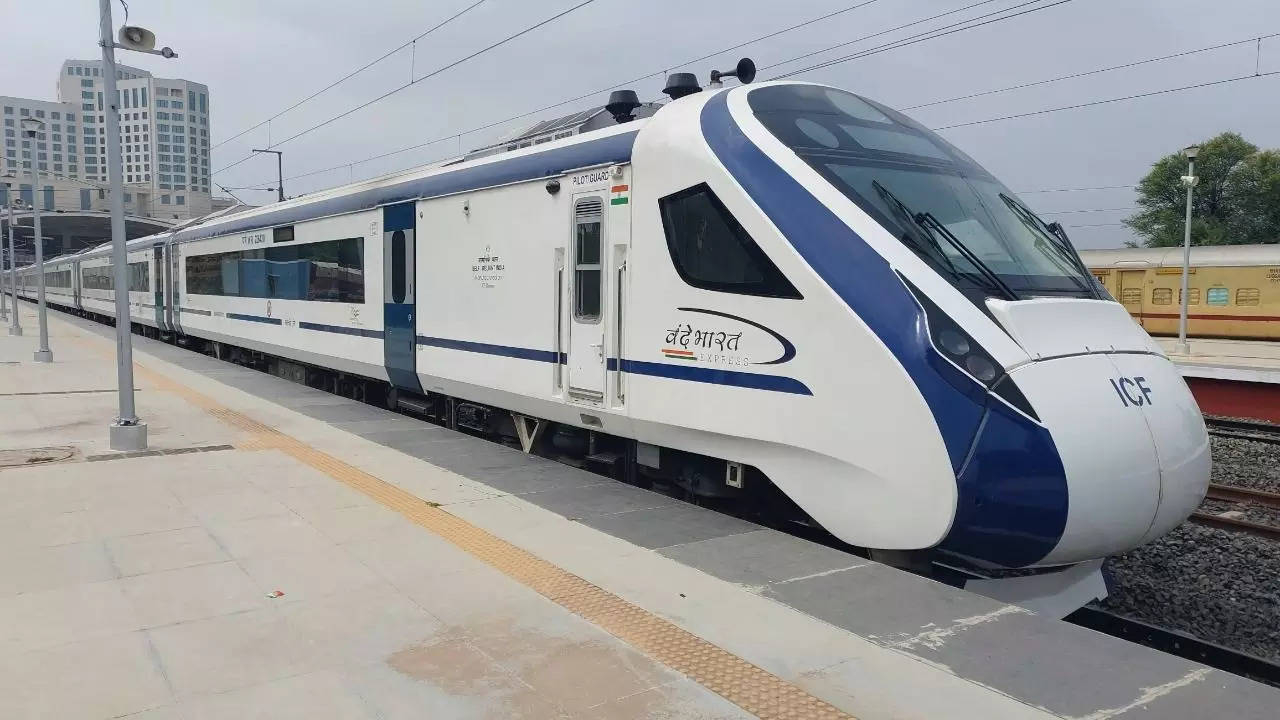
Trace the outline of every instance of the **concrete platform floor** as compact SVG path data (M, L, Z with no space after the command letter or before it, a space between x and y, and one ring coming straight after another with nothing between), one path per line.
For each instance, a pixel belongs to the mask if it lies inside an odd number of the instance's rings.
M153 455L121 458L105 447L115 403L111 329L50 313L54 364L33 364L34 316L24 304L25 338L0 337L0 450L68 446L74 455L63 461L0 469L0 716L20 718L686 718L953 718L1274 717L1277 691L754 526L393 414L142 339L135 344L139 414L149 423Z
M1162 348L1179 367L1185 377L1194 377L1263 383L1280 383L1280 342L1190 338L1188 344L1191 352L1187 354L1176 353L1176 338L1162 337L1156 339Z
M55 364L31 363L35 332L23 338L0 337L0 450L58 445L76 449L70 461L0 469L0 715L9 718L374 718L745 717L744 711L360 492L280 451L230 448L253 435L223 422L150 373L138 373L138 411L150 424L151 450L222 447L202 452L101 460L116 399L111 345L54 321L51 342ZM388 450L377 459L387 476L412 474L436 498L459 502L489 495L458 477Z

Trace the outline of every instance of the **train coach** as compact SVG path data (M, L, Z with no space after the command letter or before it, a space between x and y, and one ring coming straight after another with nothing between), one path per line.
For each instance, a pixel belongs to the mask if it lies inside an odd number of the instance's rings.
M1188 279L1188 335L1194 337L1280 341L1280 244L1255 245L1199 246L1191 249ZM1148 333L1155 335L1177 335L1180 314L1183 250L1180 246L1167 248L1091 250L1081 254L1092 273Z
M495 155L462 158L205 222L129 243L130 263L147 268L130 287L132 322L190 346L359 397L374 397L475 432L510 437L523 448L607 467L632 483L666 483L707 502L734 504L820 526L844 541L905 562L944 556L988 568L1059 568L1130 549L1173 529L1199 504L1208 482L1208 442L1199 412L1176 369L1124 310L1100 291L1060 227L1047 225L976 162L913 120L881 104L835 88L803 83L767 83L703 92L689 75L672 77L669 102L650 118L631 119L634 93L613 98L614 126ZM84 280L110 260L101 248L73 257L81 311L113 312Z

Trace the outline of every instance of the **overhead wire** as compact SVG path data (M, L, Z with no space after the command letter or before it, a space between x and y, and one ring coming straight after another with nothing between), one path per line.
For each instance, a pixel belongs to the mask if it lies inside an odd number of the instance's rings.
M857 43L928 22L994 2L998 0L983 0L971 4L893 27L846 41L784 60L760 67L758 70L765 70L774 68L831 51L835 49Z
M1093 191L1120 189L1135 189L1136 185L1131 184L1127 185L1097 186L1092 187L1058 188L1027 190L1017 191L1019 195L1046 193Z
M292 180L330 172L407 152L479 132L575 102L664 73L667 68L686 66L790 32L875 3L881 0L865 0L851 5L735 44L698 57L666 65L664 69L655 71L550 104L464 130L453 132L434 139L375 155L284 178ZM995 0L984 0L989 3Z
M948 103L971 99L1044 85L1071 79L1075 79L1133 67L1185 57L1201 53L1257 42L1271 38L1280 37L1280 33L1270 33L1241 40L1194 49L1085 71L1076 72L1051 78L1018 84L1000 88L941 99L900 108L904 112Z
M1139 209L1135 207L1123 207L1121 208L1101 208L1085 209L1067 210L1039 212L1038 215L1060 215L1069 214L1092 213L1131 211Z
M260 122L241 131L211 146L211 150L231 142L256 129L284 115L395 54L447 25L481 4L487 0L477 0L475 2L404 43L396 47L370 62L353 71L306 97Z
M1043 0L1032 0L1028 2L954 24L922 33L918 36L906 38L842 58L835 59L786 74L788 76L827 66L860 58L867 55L929 40L965 30L1001 21L1039 10L1046 9L1072 1L1062 0L1049 4L1027 9L1014 14L1000 15L1014 9L1025 7ZM944 130L1052 113L1149 97L1236 82L1243 80L1280 74L1280 71L1262 73L1259 66L1252 75L1245 75L1213 81L1154 91L1061 106L1022 113L1018 113L934 128L936 130ZM1251 42L1261 43L1261 40L1279 36L1280 33L1271 33L1240 41L1236 41L1132 62L1119 65L1050 78L1042 81L977 93L971 96L963 96L912 106L916 108L971 97L979 96L1050 83L1072 78L1096 74L1103 72L1181 57L1211 50L1224 48ZM297 179L356 165L456 138L486 129L548 109L579 100L601 91L596 91L522 114L467 130L451 133L434 140L381 154L290 177L289 179ZM1073 192L1121 189L1134 189L1134 185L1107 186L1072 188L1056 188L1022 191L1022 194L1061 192ZM756 39L750 40L700 58L697 60L705 59L752 43L825 18L830 15L793 26ZM987 3L981 2L939 15L949 14ZM845 12L870 3L866 2L837 12ZM975 20L989 18L992 14L1001 16L974 23ZM792 61L788 60L765 67L774 67ZM1060 213L1043 213L1047 214L1065 214L1069 212L1085 212L1087 211L1064 211ZM638 77L643 80L653 74ZM1096 212L1104 210L1088 210L1087 212ZM918 24L926 19L911 24ZM899 30L905 26L898 26ZM1118 208L1113 211L1122 210ZM686 62L696 62L696 60Z
M1247 80L1280 75L1280 71L1270 71L1198 83L1172 88L1080 103L988 118L931 128L935 131L954 129L1035 116L1144 98L1226 84Z
M994 23L1075 1L1061 0L1006 15L1001 14L1040 3L1046 0L1028 0L1022 3L887 43L850 56L829 61L771 78L787 77L814 69L861 58ZM474 128L449 134L426 142L410 146L378 156L341 164L295 177L291 179L328 172L375 159L432 145L446 140L484 130L549 109L573 102L621 85L621 84L572 98L568 100ZM937 14L845 42L817 51L765 66L764 69L775 67L851 44L991 3L996 0L983 0L953 10ZM693 63L750 44L756 39L686 62ZM633 82L652 76L654 72L627 82ZM847 11L870 3L864 2L842 11ZM785 30L769 34L761 39L781 34ZM823 18L819 18L799 25L809 24Z
M527 34L595 2L595 0L583 0L582 2L536 23L459 59L439 67L423 76L415 78L373 99L356 106L296 133L280 141L270 143L267 148L275 148L323 127L383 100L425 80L429 79ZM217 175L258 155L252 153L243 158L212 172Z
M823 61L816 64L770 77L769 80L782 79L900 48L988 25L1006 21L1014 18L1066 4L1075 0L1058 0L1042 5L1036 5L1046 0L1026 0L1025 2L937 28L925 31L848 55ZM768 67L775 67L817 54L820 54L849 43L841 44L774 64ZM883 32L889 32L940 17L949 13L944 13ZM959 10L968 9L986 3L980 2ZM1026 8L1014 13L1010 11Z

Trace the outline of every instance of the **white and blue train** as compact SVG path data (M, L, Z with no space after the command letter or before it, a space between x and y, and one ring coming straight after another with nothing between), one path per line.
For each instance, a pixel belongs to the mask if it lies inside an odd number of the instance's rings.
M1208 439L1199 410L1172 362L1091 277L1060 228L1046 224L974 160L913 120L878 103L829 86L787 82L710 89L672 88L673 99L649 118L630 121L625 101L611 127L493 155L463 158L235 214L129 243L131 322L156 333L361 395L383 387L390 401L464 426L518 436L526 447L615 461L629 479L673 482L695 496L784 508L858 547L958 556L988 568L1059 567L1132 549L1173 529L1202 501L1209 475ZM113 315L109 247L47 262L50 302L101 316ZM31 298L34 282L28 268L22 291Z

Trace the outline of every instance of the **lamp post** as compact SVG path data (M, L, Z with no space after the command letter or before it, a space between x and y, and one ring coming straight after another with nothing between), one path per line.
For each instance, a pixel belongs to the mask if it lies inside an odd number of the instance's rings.
M7 333L11 336L22 336L23 332L20 324L17 294L16 271L16 257L14 253L14 229L13 206L18 200L12 196L13 182L11 177L7 177L3 179L9 190L9 202L7 203L8 231L9 280L13 301L13 311L11 315L11 323ZM0 285L4 279L0 277Z
M1187 175L1181 177L1181 181L1186 190L1186 202L1184 228L1184 248L1181 282L1178 341L1175 348L1176 352L1186 355L1191 354L1187 338L1188 312L1188 290L1191 238L1191 228L1193 189L1199 180L1194 173L1195 160L1200 148L1193 145L1184 149L1183 154L1188 158L1188 168Z
M8 315L7 304L8 292L5 277L5 264L4 260L6 256L3 246L3 236L0 236L0 321L8 321ZM5 205L9 206L12 200L10 195L11 191L11 185L8 176L0 178L0 184L3 184L6 190L5 195ZM14 304L14 312L17 312L16 302L17 302L15 295ZM9 221L11 224L12 220L10 215Z
M119 121L119 100L114 53L116 47L172 58L177 56L169 47L155 50L155 34L143 28L127 25L120 28L117 43L112 35L111 0L99 0L100 42L104 81L104 94L107 101L106 116L106 134L111 220L113 281L116 319L119 414L110 427L110 447L115 450L141 450L147 447L147 427L136 415L133 388L133 374L126 229L124 220L123 175Z
M39 362L52 362L52 353L49 347L43 259L43 241L40 211L40 199L38 195L41 191L38 156L32 163L33 191L32 201L33 223L37 284L38 323L39 327L39 345L34 354L34 361ZM32 140L34 144L44 131L44 121L29 117L21 119L21 124L24 135Z

